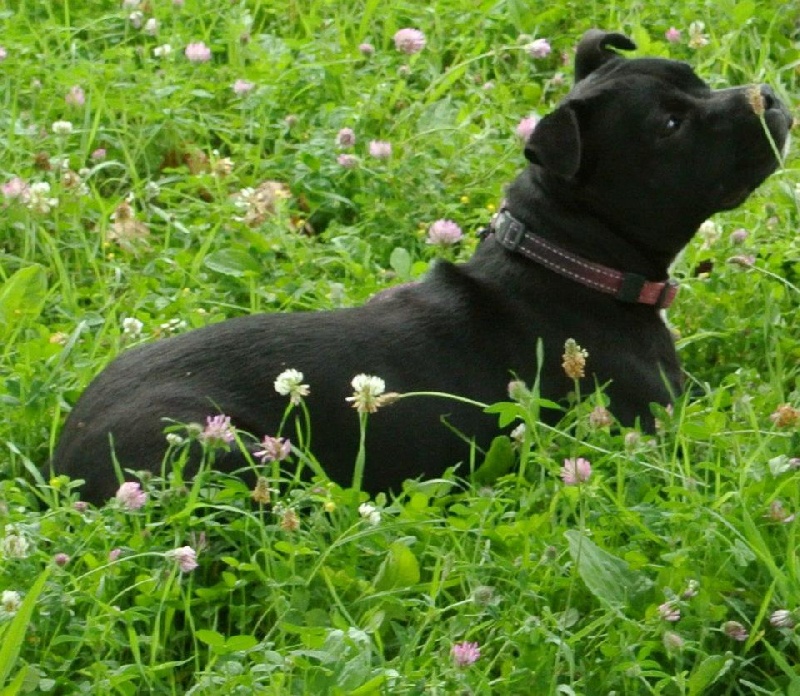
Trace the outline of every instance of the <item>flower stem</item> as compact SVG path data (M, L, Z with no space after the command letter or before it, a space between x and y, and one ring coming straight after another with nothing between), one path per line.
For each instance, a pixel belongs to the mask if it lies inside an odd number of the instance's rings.
M359 443L359 449L355 463L351 488L357 492L361 491L365 465L366 455L366 434L368 413L364 412L359 412L359 426L360 430Z

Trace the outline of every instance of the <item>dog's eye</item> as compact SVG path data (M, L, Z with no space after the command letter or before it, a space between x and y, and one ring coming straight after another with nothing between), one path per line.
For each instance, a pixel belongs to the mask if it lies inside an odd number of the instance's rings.
M684 120L680 117L675 115L669 115L664 123L663 129L664 133L662 133L666 136L676 133L680 128Z

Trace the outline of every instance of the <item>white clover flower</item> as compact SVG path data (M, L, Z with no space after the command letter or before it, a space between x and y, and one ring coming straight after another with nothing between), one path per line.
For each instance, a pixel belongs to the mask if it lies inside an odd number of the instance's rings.
M510 436L513 442L518 445L522 443L526 435L526 427L525 423L522 423L517 426L511 431Z
M13 558L22 559L28 556L30 545L29 541L22 535L14 533L7 533L2 542L2 555L8 558Z
M0 617L5 618L14 616L18 611L21 605L21 596L19 592L11 590L4 590L0 599Z
M384 380L377 376L367 375L362 373L353 378L351 385L354 390L353 396L345 398L361 413L374 413L385 402L381 397L385 391L385 384Z
M721 232L717 224L711 220L705 220L700 226L698 230L698 234L703 241L701 247L701 248L706 249L713 247L720 238Z
M304 378L303 373L295 369L287 369L278 375L274 383L274 387L277 393L283 396L289 396L291 404L296 405L300 404L302 398L308 395L310 391L309 385L303 383Z
M154 57L159 58L163 58L168 56L172 53L172 48L170 44L164 44L154 48L153 53Z
M123 333L135 338L140 336L144 325L140 320L132 317L127 317L122 320Z
M135 29L140 29L144 20L144 12L136 10L128 15L128 20Z
M708 35L704 33L705 25L702 21L695 21L690 24L689 29L689 39L688 46L693 49L698 49L709 44L709 40Z
M368 503L363 503L359 506L358 511L361 517L369 521L371 525L376 526L381 522L381 513L375 505Z
M54 207L58 205L59 199L54 197L49 197L50 189L50 184L46 182L36 182L30 185L25 196L25 202L27 207L32 211L41 214L48 214Z
M53 123L51 127L53 133L57 135L70 135L73 131L73 125L70 121L62 120L58 120Z
M151 36L155 36L158 32L159 26L157 18L150 18L144 25L143 29L144 33Z

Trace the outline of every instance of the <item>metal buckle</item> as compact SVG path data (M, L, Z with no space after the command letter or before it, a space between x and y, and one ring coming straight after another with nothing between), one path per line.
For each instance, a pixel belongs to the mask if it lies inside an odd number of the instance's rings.
M669 279L665 282L655 305L657 309L663 309L669 307L676 296L680 285L674 279Z
M521 243L525 233L525 227L508 213L503 210L498 216L497 222L495 226L495 235L504 247L511 251L515 251Z

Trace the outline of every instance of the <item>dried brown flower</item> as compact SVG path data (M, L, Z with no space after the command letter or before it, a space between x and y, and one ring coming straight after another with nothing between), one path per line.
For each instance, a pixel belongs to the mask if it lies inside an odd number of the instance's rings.
M565 343L562 366L567 376L572 379L578 379L585 376L585 366L589 353L578 345L574 339L569 338Z

